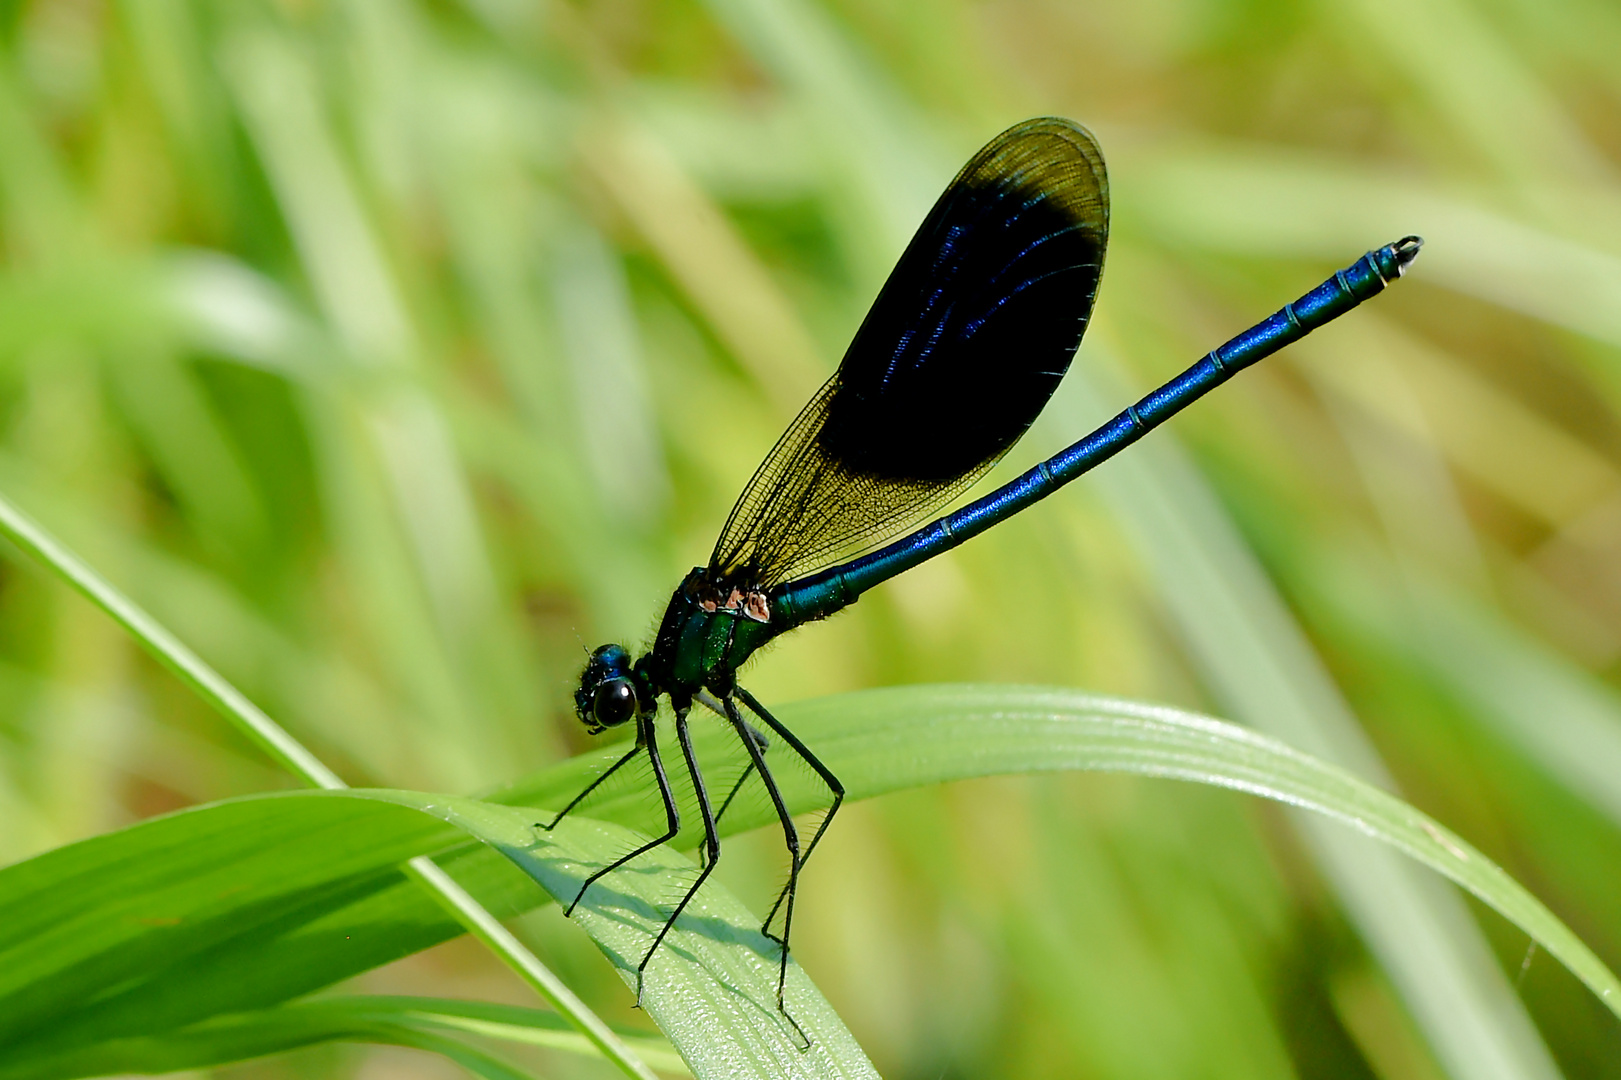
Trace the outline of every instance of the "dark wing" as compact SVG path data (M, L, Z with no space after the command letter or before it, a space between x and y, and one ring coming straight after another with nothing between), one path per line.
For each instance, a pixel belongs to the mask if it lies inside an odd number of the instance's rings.
M901 257L834 374L797 417L756 472L731 513L711 558L711 580L764 590L887 539L941 506L986 472L1032 424L1066 372L1089 318L1102 268L1108 228L1107 182L1102 155L1090 133L1066 119L1046 118L1024 122L997 136L964 167L938 201Z

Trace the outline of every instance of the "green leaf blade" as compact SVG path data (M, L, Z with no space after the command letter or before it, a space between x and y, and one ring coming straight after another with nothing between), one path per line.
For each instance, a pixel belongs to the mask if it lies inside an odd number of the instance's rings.
M222 944L218 928L233 910L274 901L289 915L285 924L247 920L232 944L238 971L273 966L284 942L312 932L323 919L346 918L402 882L391 861L480 841L553 895L571 899L589 873L639 842L639 835L611 822L571 815L550 833L535 828L536 810L494 802L400 791L296 792L228 802L158 819L0 871L0 910L22 910L102 871L97 897L80 897L81 919L122 927L101 939L101 954L57 943L43 950L18 935L0 936L0 972L16 957L29 957L34 978L48 983L50 957L70 973L129 949L167 948L184 957ZM783 707L780 715L844 778L853 799L968 777L1060 770L1115 772L1211 784L1265 797L1339 820L1444 874L1525 930L1621 1016L1617 979L1556 917L1469 844L1390 794L1254 732L1194 714L1056 689L986 686L922 686L844 695ZM649 965L642 1002L698 1076L874 1076L853 1039L795 964L790 966L788 1008L814 1041L808 1054L775 1008L776 946L759 932L758 921L722 889L705 886ZM164 967L102 990L85 1005L51 997L52 1009L34 1009L35 1035L9 1047L15 1061L65 1047L185 1029L244 1006L218 996L216 984L192 982L184 966ZM677 887L696 873L692 862L667 845L593 886L574 916L630 985ZM125 914L164 899L182 904L174 925L128 924ZM503 793L504 802L559 786L553 775ZM221 873L242 877L238 894L183 886L217 881ZM816 806L815 792L789 786L795 811ZM352 931L388 934L399 930L381 919L376 927L346 922ZM714 724L703 731L698 753L726 734ZM727 818L728 832L762 823L741 814ZM581 767L573 762L559 771L573 778ZM302 838L267 845L267 836Z

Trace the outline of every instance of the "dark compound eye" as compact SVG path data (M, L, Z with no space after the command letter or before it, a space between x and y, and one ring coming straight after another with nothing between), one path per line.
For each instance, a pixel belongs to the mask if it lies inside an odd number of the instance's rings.
M592 703L592 714L597 722L606 727L616 726L630 720L637 712L637 699L633 684L629 678L613 678L600 685L595 692Z

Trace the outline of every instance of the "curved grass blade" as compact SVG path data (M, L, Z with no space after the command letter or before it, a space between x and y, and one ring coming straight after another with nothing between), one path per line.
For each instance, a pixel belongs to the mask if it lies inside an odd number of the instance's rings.
M776 1007L775 993L779 947L760 932L760 919L722 888L707 885L677 921L648 968L640 1002L698 1077L762 1076L792 1078L878 1077L857 1043L797 964L789 962L786 999L790 1013L812 1042L806 1050ZM534 829L532 811L469 800L455 800L422 808L471 831L501 851L560 901L572 900L590 873L646 839L622 826L584 818L571 826L567 818L548 834ZM638 859L633 868L597 883L572 914L633 991L637 986L636 968L665 922L673 881L690 881L698 870L691 860L666 846ZM379 792L377 798L399 799L403 793Z
M224 984L206 978L209 958L228 953L237 986L243 970L269 969L325 920L401 878L394 866L410 854L453 849L457 835L482 839L555 894L570 898L589 871L623 851L631 836L613 824L583 818L537 837L531 809L402 791L294 792L228 802L159 819L62 849L0 872L0 1046L13 1066L76 1046L173 1030L270 1001L220 1003ZM1621 983L1556 917L1467 843L1392 795L1251 731L1193 714L1055 689L939 685L872 691L790 705L780 713L864 797L952 779L1063 769L1121 772L1225 786L1319 812L1391 845L1462 885L1528 933L1621 1015ZM776 953L741 906L720 889L707 889L651 969L643 1002L699 1077L778 1074L814 1064L822 1075L872 1075L865 1059L800 972L790 974L790 1006L818 1043L802 1056L773 1004L771 972ZM692 873L692 865L667 847L593 891L576 915L627 979L659 922L671 875ZM572 763L504 796L511 799L566 785L579 764ZM734 830L764 823L740 804L726 822ZM819 796L807 787L787 792L797 809L809 809ZM273 979L247 981L262 999L275 995ZM723 738L717 724L703 734Z
M102 1070L134 1067L172 1038L178 1055L212 1024L310 989L295 961L316 954L364 953L363 967L377 966L378 936L411 945L422 928L382 920L335 934L329 917L405 879L400 863L429 854L442 859L469 838L492 846L538 882L571 899L591 866L606 862L634 842L623 828L581 818L537 839L533 810L421 793L374 791L322 791L257 796L184 811L46 853L0 872L0 1077L82 1075L52 1065L90 1055ZM850 1036L801 971L790 970L790 1006L816 1045L805 1054L775 1007L776 946L758 932L759 921L721 889L711 888L679 924L649 974L644 1002L700 1076L876 1076ZM575 915L629 978L662 922L660 907L671 876L694 873L690 860L664 849L593 893ZM431 1032L420 1035L443 1054L456 1048ZM114 1050L121 1044L143 1056L120 1064Z
M526 1074L461 1041L464 1037L475 1037L599 1058L598 1049L556 1014L528 1008L449 999L362 995L318 999L274 1008L221 1016L174 1032L140 1036L72 1049L53 1059L29 1061L16 1068L0 1066L3 1080L64 1080L122 1072L158 1073L211 1067L335 1041L407 1046L443 1054L482 1077L521 1077ZM665 1040L622 1031L620 1036L649 1064L667 1074L684 1075L689 1071Z
M555 1014L529 1008L455 999L367 995L328 999L299 1005L324 1005L334 1017L352 1016L422 1029L464 1033L524 1045L564 1051L590 1058L599 1056L593 1044ZM619 1034L648 1064L662 1072L674 1075L690 1075L690 1070L666 1039L623 1029Z
M843 779L853 799L949 780L1037 771L1070 770L1121 772L1229 787L1327 815L1393 847L1459 884L1527 933L1582 980L1611 1010L1621 1017L1621 982L1558 918L1481 853L1418 810L1371 784L1250 730L1183 711L1088 695L1074 690L948 684L875 690L782 706L776 711ZM577 782L572 768L562 767L501 795L502 800L549 796ZM766 810L739 805L727 815L727 832L766 825ZM818 796L808 783L794 788L792 773L784 779L785 792L796 811L814 807ZM628 812L628 804L609 804L591 811L604 817Z
M58 1058L0 1067L0 1075L9 1080L66 1080L117 1073L156 1074L249 1060L327 1042L346 1042L401 1046L436 1053L463 1066L471 1075L489 1080L534 1080L529 1074L477 1047L439 1032L385 1021L314 1015L299 1005L245 1016L229 1017L180 1032L126 1038L71 1051Z
M56 573L128 631L154 657L280 765L312 787L338 791L346 786L340 777L165 628L19 508L0 495L0 534ZM433 861L418 855L403 868L407 876L434 898L441 908L524 979L626 1075L651 1080L651 1072L614 1036L611 1030L462 886Z

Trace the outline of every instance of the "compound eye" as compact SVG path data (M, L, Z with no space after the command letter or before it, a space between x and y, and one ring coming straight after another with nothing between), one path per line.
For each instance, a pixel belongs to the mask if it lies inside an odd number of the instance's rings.
M617 726L631 719L637 711L637 699L634 687L629 678L613 678L602 683L595 692L592 703L592 714L596 721L605 727Z

